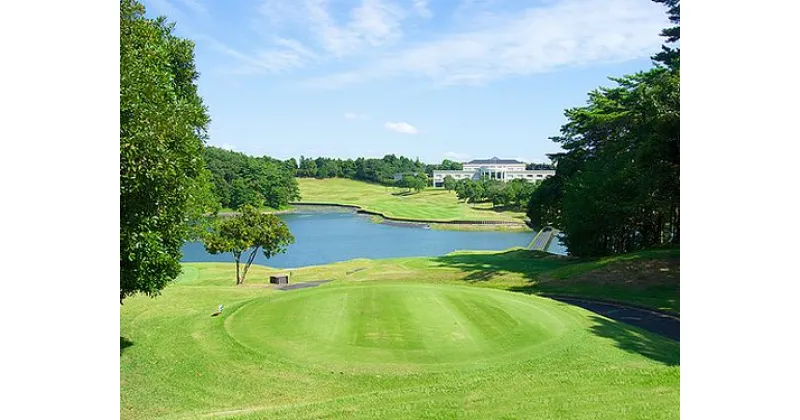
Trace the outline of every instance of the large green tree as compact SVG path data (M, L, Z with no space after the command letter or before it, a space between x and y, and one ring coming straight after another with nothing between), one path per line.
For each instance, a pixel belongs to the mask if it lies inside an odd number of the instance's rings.
M236 267L236 285L244 284L247 273L259 250L261 250L266 258L285 252L288 245L294 242L294 238L286 224L277 216L261 212L253 206L243 205L236 216L220 218L203 237L204 246L209 253L215 254L230 252L233 256ZM251 250L247 259L242 267L242 256L247 250Z
M180 273L181 248L185 240L190 238L202 215L213 208L210 190L209 175L204 166L202 155L209 116L195 85L198 75L194 63L194 44L173 34L173 25L167 23L165 18L147 19L143 5L133 0L121 0L120 5L120 301L137 292L153 296Z
M669 8L667 12L670 22L675 25L662 30L660 35L665 38L668 44L674 44L680 42L680 0L653 0L654 2L663 4ZM680 46L675 47L666 45L662 45L662 51L652 57L653 60L666 66L673 68L679 68L680 64Z
M589 256L629 252L650 247L679 243L680 101L680 81L679 48L665 47L653 58L656 66L648 71L611 79L617 86L598 89L590 93L586 106L573 108L564 112L568 122L562 126L560 135L551 139L561 144L565 152L550 157L557 163L556 175L545 180L531 196L527 212L533 224L539 226L552 224L562 229L566 235L565 242L571 253L581 256ZM670 21L679 24L679 0L654 0L668 5ZM679 41L679 25L662 30L669 44Z

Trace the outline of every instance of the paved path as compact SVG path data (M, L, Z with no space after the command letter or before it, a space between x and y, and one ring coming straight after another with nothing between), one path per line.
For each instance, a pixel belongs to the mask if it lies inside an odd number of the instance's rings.
M290 284L277 287L278 290L290 290L306 288L319 286L319 285L332 281L330 280L318 280L316 281L310 281Z
M538 232L534 239L529 246L528 249L532 250L545 251L546 253L546 247L548 244L549 240L554 233L554 231L549 229L545 230L543 229Z
M612 303L594 301L586 299L555 296L546 296L552 299L573 305L578 306L611 319L629 324L680 342L680 321L678 317L649 310L630 307Z

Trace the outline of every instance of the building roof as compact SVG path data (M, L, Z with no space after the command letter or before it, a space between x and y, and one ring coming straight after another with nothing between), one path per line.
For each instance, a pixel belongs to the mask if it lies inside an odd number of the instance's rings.
M500 159L496 157L492 157L491 159L476 159L466 163L469 164L522 164L524 163L513 159Z

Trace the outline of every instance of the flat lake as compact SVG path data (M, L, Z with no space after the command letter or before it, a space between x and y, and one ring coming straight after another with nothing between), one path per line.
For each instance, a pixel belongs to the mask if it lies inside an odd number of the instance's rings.
M386 258L426 256L439 256L458 250L502 250L517 246L526 247L536 232L488 232L448 231L374 223L366 216L347 211L303 211L280 216L288 226L295 238L295 243L289 246L285 254L280 254L267 260L260 251L253 263L279 268L292 268L343 261L359 258L377 259ZM187 242L183 248L183 262L232 262L232 255L228 253L214 255L207 253L201 242ZM554 239L551 252L562 253Z

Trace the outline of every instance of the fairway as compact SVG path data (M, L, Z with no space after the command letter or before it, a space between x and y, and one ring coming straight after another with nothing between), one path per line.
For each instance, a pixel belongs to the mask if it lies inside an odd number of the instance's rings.
M536 352L537 347L578 326L560 307L545 300L504 292L455 286L408 284L372 284L310 290L255 300L231 315L226 324L227 331L240 343L263 354L292 360L301 364L327 369L362 371L406 372L462 368L466 365L506 362L528 357Z
M307 178L297 178L301 195L301 202L355 205L367 210L380 213L385 216L427 221L498 221L523 223L525 212L501 211L492 210L490 202L473 205L460 202L454 192L441 189L428 188L418 193L407 194L401 189L342 178L319 179Z

